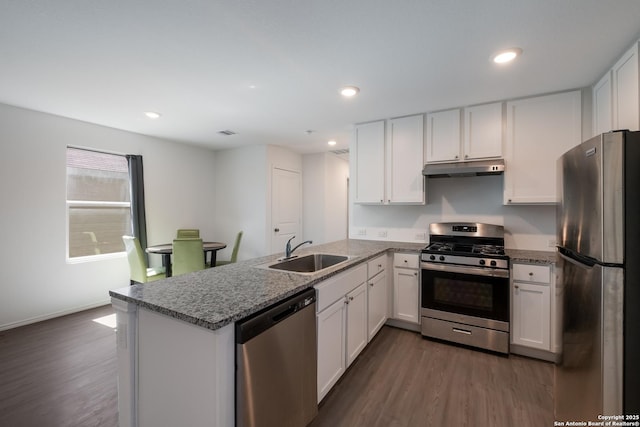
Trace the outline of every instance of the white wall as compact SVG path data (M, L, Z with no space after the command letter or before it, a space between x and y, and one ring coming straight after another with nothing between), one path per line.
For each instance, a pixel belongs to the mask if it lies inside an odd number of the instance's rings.
M244 232L238 255L239 260L248 259L263 256L271 253L271 169L275 167L301 172L302 162L300 155L282 147L261 145L216 151L215 170L216 203L214 218L219 237L229 242L240 230ZM230 257L230 247L219 253L219 260Z
M217 200L214 211L211 216L214 221L220 240L233 241L238 231L243 231L243 237L239 248L238 259L248 259L266 255L266 246L264 237L266 232L267 198L266 193L267 181L266 146L252 146L226 150L216 152L215 167L215 185ZM218 259L229 259L231 247L218 253Z
M319 244L347 238L348 206L347 180L349 176L349 162L331 153L319 153L303 155L303 200L304 222L304 238L313 240L314 244Z
M0 249L0 330L110 302L107 291L128 285L129 277L127 260L124 255L92 262L70 263L66 260L66 146L71 145L124 154L139 154L143 156L148 239L150 244L170 242L179 227L199 228L204 239L216 239L213 216L214 206L214 152L207 150L55 116L0 104L0 168L2 175L0 182L1 213L0 232L4 242ZM160 265L160 257L154 254L150 259L153 265Z
M405 241L412 242L426 242L428 238L428 227L431 222L469 221L505 225L505 246L512 249L545 250L553 250L549 245L549 240L555 240L555 206L503 206L503 176L481 176L479 177L466 177L427 179L427 194L428 204L421 206L374 206L351 204L352 212L350 216L350 238ZM381 237L385 232L387 237Z

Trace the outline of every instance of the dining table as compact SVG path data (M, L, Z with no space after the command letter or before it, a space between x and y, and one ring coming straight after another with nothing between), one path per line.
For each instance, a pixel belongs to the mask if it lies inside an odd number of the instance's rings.
M166 276L170 278L172 274L171 263L171 257L173 250L173 246L171 242L166 244L161 244L147 247L145 252L153 254L158 254L162 255L162 263L166 270ZM217 251L226 248L227 244L220 242L203 242L203 249L205 264L207 264L207 253L211 253L210 260L210 266L215 267Z

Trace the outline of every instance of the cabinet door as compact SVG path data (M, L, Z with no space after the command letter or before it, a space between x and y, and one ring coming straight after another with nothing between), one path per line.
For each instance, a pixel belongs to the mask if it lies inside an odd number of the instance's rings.
M503 154L503 123L502 102L488 104L465 108L464 133L464 139L463 148L465 160L471 160L487 158L501 158Z
M514 282L512 293L513 309L512 343L543 350L551 351L551 334L550 321L551 315L550 292L550 286L542 284L533 284L521 282Z
M379 204L384 202L384 171L385 167L384 154L384 137L385 131L384 120L355 126L354 147L355 158L354 162L355 174L355 202L360 203Z
M608 71L602 78L593 88L592 94L593 104L593 118L594 136L602 133L611 131L613 128L613 108L611 71Z
M413 323L419 323L419 282L418 271L412 269L394 268L394 309L393 318Z
M345 362L345 328L346 316L345 303L344 299L340 299L317 315L317 337L318 343L317 378L318 401L319 403L345 371L346 367Z
M581 143L581 91L572 91L563 93L507 102L507 129L505 149L504 204L552 204L557 202L556 191L556 162L559 157L571 148Z
M460 160L460 154L461 133L460 126L460 109L431 113L427 114L427 133L426 144L427 148L426 159L427 163L434 162L451 161Z
M424 203L425 198L424 185L424 178L422 171L424 160L424 122L423 115L413 116L389 120L389 157L388 162L389 168L388 181L388 203Z
M346 364L347 368L356 358L366 345L368 341L367 338L367 287L365 282L346 295L347 308L346 333L347 357Z
M612 70L613 76L613 93L614 106L613 110L614 122L614 129L619 129L640 130L640 106L639 77L639 66L638 43L635 43L633 47L615 64Z
M388 296L386 275L384 272L368 280L368 289L367 293L368 305L368 341L370 341L382 327L387 319L387 308L388 304L387 297Z

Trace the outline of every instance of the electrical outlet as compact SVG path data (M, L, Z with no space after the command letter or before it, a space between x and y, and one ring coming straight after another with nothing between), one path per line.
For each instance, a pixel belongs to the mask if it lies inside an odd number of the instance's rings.
M382 230L378 231L378 237L385 237L386 239L387 235L387 231L385 230Z
M548 246L551 248L555 248L556 246L556 240L554 239L550 239L548 242Z
M426 236L426 234L424 233L417 233L415 236L415 240L425 240Z
M364 236L367 234L366 231L366 229L359 229L357 233L357 235Z

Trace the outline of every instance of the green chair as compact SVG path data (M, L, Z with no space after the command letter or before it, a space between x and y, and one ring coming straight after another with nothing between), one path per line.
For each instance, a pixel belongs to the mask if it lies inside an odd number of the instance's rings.
M218 266L229 264L237 262L237 258L240 242L242 238L243 232L244 231L240 231L237 235L232 251L231 257L230 260L226 261L224 260L218 261L217 260L215 265Z
M200 236L199 229L178 229L177 232L177 238L200 238Z
M127 254L130 271L130 284L139 283L145 283L161 279L166 277L166 273L164 268L148 268L144 256L139 240L135 237L129 236L122 236Z
M203 246L202 238L177 238L173 240L173 254L172 275L174 276L204 269L205 265Z

